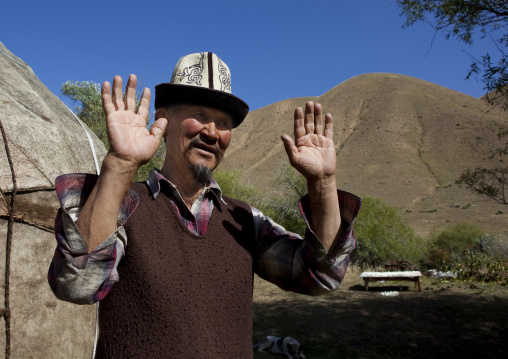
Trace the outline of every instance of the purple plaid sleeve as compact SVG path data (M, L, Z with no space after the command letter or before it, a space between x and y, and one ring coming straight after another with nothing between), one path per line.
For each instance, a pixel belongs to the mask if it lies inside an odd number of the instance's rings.
M361 199L347 192L338 191L341 219L345 229L332 248L328 252L310 228L307 218L310 218L310 208L307 195L302 199L299 204L302 215L307 225L305 241L298 235L287 231L262 214L259 210L253 209L257 235L257 254L256 273L261 277L275 284L285 290L310 295L320 295L331 292L339 287L345 275L351 253L355 246L355 240L353 230L353 223L361 207Z
M84 204L96 182L98 176L87 174L69 174L56 178L56 191L62 207L58 212L55 222L55 233L57 244L48 274L48 282L53 292L59 299L79 304L92 304L104 298L118 278L117 267L124 253L126 242L126 237L123 225L138 203L138 198L135 192L129 191L120 209L117 224L117 230L100 244L94 251L88 253L84 242L75 223Z

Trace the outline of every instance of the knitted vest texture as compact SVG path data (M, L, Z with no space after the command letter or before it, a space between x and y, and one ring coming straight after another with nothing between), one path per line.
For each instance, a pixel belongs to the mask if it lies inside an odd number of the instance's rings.
M162 191L154 200L145 184L137 183L132 186L141 200L125 226L128 238L126 254L118 268L120 278L100 305L100 331L96 358L172 358L176 359L229 358L252 358L252 315L251 311L253 280L254 226L250 207L242 202L225 197L226 205L220 203L214 208L207 232L202 236L195 236L184 226L166 195Z

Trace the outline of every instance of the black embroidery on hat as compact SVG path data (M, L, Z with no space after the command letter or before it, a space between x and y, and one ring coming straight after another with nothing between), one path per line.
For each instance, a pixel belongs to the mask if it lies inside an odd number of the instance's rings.
M182 72L177 73L177 76L180 76L180 81L183 81L184 78L187 77L187 83L190 84L196 83L199 86L201 86L202 73L204 68L203 66L204 58L204 53L200 53L201 57L199 63L184 68Z
M208 52L208 72L209 86L207 86L211 89L215 89L214 84L213 61L213 54L210 52Z
M218 67L219 75L219 80L221 84L221 91L224 91L231 92L231 82L228 70L227 69L223 64L221 60L219 59Z

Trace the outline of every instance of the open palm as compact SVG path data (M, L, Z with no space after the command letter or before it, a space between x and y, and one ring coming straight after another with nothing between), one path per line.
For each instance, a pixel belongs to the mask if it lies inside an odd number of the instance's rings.
M317 180L335 176L336 160L335 148L333 141L333 120L331 115L327 113L324 117L324 125L323 122L323 112L320 104L309 101L306 103L305 114L301 108L296 108L294 116L294 141L290 136L286 135L282 137L291 165L301 173L308 180Z
M146 123L148 116L151 92L147 87L143 92L137 112L135 97L137 80L135 75L130 75L126 88L125 94L122 98L122 80L120 76L114 76L112 93L110 82L104 82L102 89L102 96L103 106L106 116L108 136L110 148L109 153L124 161L126 161L138 167L147 162L152 158L158 148L167 123L166 119L159 119L155 122L150 131L146 128Z

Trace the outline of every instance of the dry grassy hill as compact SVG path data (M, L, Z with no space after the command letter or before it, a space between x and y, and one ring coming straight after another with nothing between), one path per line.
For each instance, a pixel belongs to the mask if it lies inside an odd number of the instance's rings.
M366 74L345 81L321 96L288 99L251 112L241 126L234 130L232 143L225 158L223 168L240 168L250 182L264 189L268 194L271 190L270 177L274 170L288 161L279 135L285 133L292 134L293 109L297 106L304 106L307 100L319 101L325 110L333 114L338 164L336 175L340 187L361 196L379 197L400 208L418 234L425 236L431 231L464 221L476 223L508 244L508 206L494 203L458 187L454 182L465 169L487 164L485 153L497 142L497 124L508 124L508 113L479 99L418 79L396 74Z

